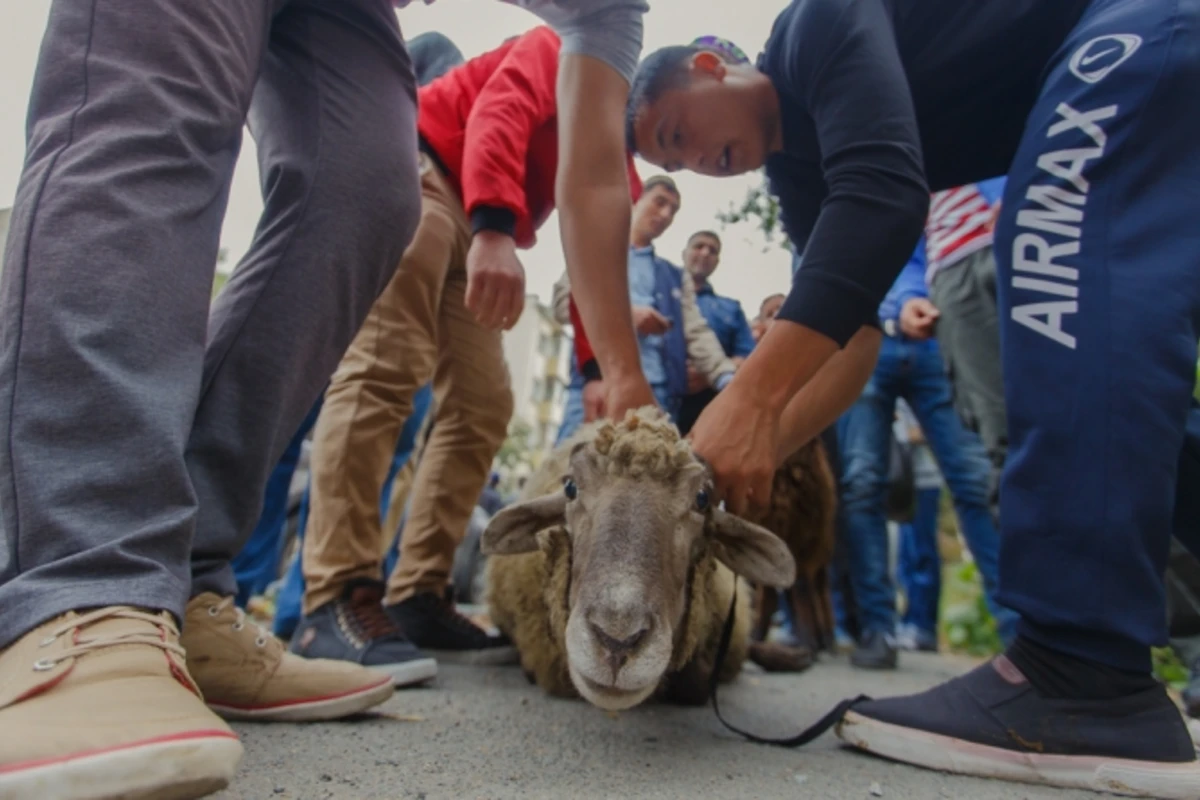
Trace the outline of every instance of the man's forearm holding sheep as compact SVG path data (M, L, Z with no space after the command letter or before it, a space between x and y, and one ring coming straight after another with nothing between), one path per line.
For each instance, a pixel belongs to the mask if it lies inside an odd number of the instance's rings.
M842 350L835 354L789 402L780 419L779 442L777 453L777 463L781 464L838 419L858 398L873 372L882 339L881 331L876 327L865 326L856 333Z

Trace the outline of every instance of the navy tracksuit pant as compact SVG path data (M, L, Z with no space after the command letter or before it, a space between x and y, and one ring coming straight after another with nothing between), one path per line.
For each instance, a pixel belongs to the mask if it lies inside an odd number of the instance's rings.
M1029 116L1024 140L1011 167L996 239L1010 451L1001 491L1001 602L1023 614L1022 633L1050 647L1127 669L1149 670L1149 646L1167 643L1163 576L1171 533L1200 554L1200 410L1191 399L1200 331L1200 0L1096 0L1048 67L1040 101Z

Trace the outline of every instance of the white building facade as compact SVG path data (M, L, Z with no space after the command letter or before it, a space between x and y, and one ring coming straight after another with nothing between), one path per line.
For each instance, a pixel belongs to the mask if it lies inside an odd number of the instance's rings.
M561 423L569 374L572 341L566 330L554 319L550 308L540 302L536 295L527 295L523 314L513 329L504 334L503 347L510 374L514 401L514 422L519 419L528 426L531 432L528 442L535 452L543 452L552 446Z

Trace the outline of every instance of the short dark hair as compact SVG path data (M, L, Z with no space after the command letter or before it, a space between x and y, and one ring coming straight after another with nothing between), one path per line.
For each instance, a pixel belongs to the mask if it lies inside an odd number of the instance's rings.
M681 194L674 180L666 175L654 175L648 179L643 183L642 192L643 196L657 187L662 187L677 198L681 198Z
M722 241L719 235L715 232L711 230L700 230L691 234L687 241L688 246L697 238L703 236L713 239L717 243L718 248L722 247Z
M635 129L636 118L643 108L654 103L666 92L684 85L688 76L688 65L694 55L702 52L702 48L689 45L677 45L662 48L652 53L642 60L631 84L626 111L626 131L627 145L630 152L637 153Z
M786 299L786 296L782 293L774 293L764 298L760 304L760 317L761 315L761 311L767 304L769 302L777 298Z

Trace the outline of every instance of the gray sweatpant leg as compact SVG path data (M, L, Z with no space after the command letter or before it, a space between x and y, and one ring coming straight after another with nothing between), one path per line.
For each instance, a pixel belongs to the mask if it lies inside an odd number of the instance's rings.
M0 422L7 436L0 450L0 649L45 619L71 609L123 603L182 613L194 570L200 587L232 592L226 563L254 525L269 470L317 396L397 263L418 217L414 80L389 0L205 0L57 0L51 10L29 107L29 144L0 279ZM265 206L253 246L209 314L209 297L229 183L247 118L259 148Z
M956 407L968 426L978 432L995 468L1003 465L1007 450L1007 430L1001 362L994 254L989 246L936 273L929 297L940 312L937 335L950 376Z

